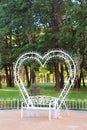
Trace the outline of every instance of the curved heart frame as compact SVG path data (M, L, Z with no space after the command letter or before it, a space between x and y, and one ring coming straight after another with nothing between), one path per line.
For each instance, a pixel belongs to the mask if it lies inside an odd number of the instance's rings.
M20 76L20 70L21 66L25 60L27 60L32 59L37 61L40 65L41 66L47 65L46 64L50 59L55 58L60 58L64 60L68 65L69 73L70 74L66 84L60 94L58 98L58 100L61 100L60 106L61 108L61 105L64 101L70 90L74 82L76 75L76 66L74 61L70 55L69 55L65 52L61 50L53 50L51 51L50 51L43 56L43 57L37 53L35 52L27 52L20 56L16 62L14 69L14 72L15 80L19 89L19 92L20 90L22 96L25 103L26 105L27 103L28 105L29 101L32 106L32 103L30 99L29 95L26 89ZM71 79L71 84L70 82Z

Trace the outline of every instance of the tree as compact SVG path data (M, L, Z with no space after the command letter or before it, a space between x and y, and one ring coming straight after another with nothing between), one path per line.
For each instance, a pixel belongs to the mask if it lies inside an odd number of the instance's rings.
M32 22L29 18L34 18L29 15L32 15L30 11L31 6L31 2L30 2L26 0L24 3L23 0L19 1L12 1L8 0L8 2L3 1L1 0L0 3L1 4L0 8L1 12L0 18L0 30L1 44L0 49L3 57L2 58L2 68L6 69L5 70L6 76L7 86L14 86L13 77L13 63L21 52L23 46L28 42L30 42L29 35L31 34L32 30L30 29L32 24L34 28L34 26ZM29 27L28 24L30 24L31 25ZM28 31L31 30L30 32ZM18 53L15 52L17 51ZM3 52L2 50L3 48ZM13 12L15 13L12 13ZM30 23L29 22L30 20Z
M87 31L86 27L87 23L87 16L86 18L87 10L87 1L77 0L73 2L71 1L73 0L67 1L69 0L63 1L65 0L44 0L39 0L35 1L35 0L16 1L16 0L12 1L8 0L7 2L2 0L0 2L1 5L0 8L1 15L0 13L0 34L1 44L0 49L1 51L4 47L2 65L5 68L7 76L8 77L12 77L11 76L7 74L7 69L9 74L12 74L12 67L13 63L20 54L28 50L36 50L40 52L42 54L49 50L50 49L56 48L60 48L65 50L73 56L77 53L77 49L78 50L82 56L83 60L85 59L87 51L86 40L87 42L87 37L86 33ZM58 77L64 84L63 77L63 70L64 72L63 66L60 65L62 64L55 64L56 83L56 87L60 88L61 84L61 83L58 82ZM28 77L27 73L26 75L27 79L27 83L29 84ZM28 70L27 71L25 66L26 74ZM10 78L9 79L8 81L12 79Z
M87 47L86 43L87 44L86 34L87 30L86 26L87 28L87 0L84 1L80 0L76 0L76 2L73 8L73 9L75 13L73 13L72 17L73 17L75 25L74 26L75 37L75 41L76 45L75 43L75 49L76 47L78 51L79 48L79 52L81 56L80 62L80 66L79 71L80 75L76 76L78 77L77 79L77 81L78 79L77 84L78 89L81 85L81 79L83 82L83 86L85 86L84 78L83 69L85 65L85 59L87 51L86 49Z

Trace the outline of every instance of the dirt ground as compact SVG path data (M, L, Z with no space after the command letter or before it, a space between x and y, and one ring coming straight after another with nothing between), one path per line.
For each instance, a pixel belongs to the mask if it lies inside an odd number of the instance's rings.
M28 117L25 115L22 120L20 117L20 110L0 110L0 130L87 130L87 112L83 111L84 112L80 111L69 111L69 117L65 111L61 111L61 115L62 117L57 119L53 119L49 121L47 116L48 116L46 112L42 112L40 116L38 117Z

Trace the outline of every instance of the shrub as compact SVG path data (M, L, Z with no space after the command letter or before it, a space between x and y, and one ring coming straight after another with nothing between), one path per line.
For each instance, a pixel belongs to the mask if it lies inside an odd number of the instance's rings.
M40 95L40 86L36 84L32 84L30 87L30 93L32 96L36 95Z

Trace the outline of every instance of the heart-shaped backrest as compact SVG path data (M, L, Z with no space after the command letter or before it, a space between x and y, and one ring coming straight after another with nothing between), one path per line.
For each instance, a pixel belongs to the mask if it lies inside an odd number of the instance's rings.
M26 104L28 104L29 101L31 105L33 105L31 101L28 93L21 78L20 71L20 69L22 65L26 60L30 60L32 59L37 61L40 65L41 66L47 65L46 64L50 59L55 58L59 58L63 59L66 64L68 64L69 78L68 76L67 83L65 85L58 98L58 100L61 100L60 107L62 103L68 94L74 82L76 75L76 66L74 61L70 55L65 52L61 50L53 50L51 51L50 51L43 56L43 57L39 54L35 52L29 52L25 53L18 58L15 65L14 70L15 80L19 89L19 92L20 90L22 96L25 103Z

